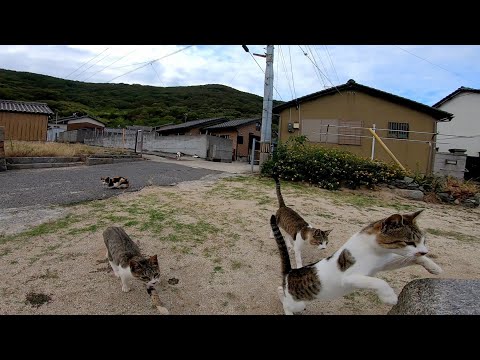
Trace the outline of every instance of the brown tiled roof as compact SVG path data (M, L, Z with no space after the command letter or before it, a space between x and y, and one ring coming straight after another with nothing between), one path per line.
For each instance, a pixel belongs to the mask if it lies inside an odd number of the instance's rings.
M162 127L161 127L156 130L159 133L166 131L165 132L173 130L180 130L198 127L204 127L222 122L227 121L227 119L225 118L210 118L208 119L204 119L188 121L189 122L173 125L169 125Z
M251 118L247 119L238 119L232 120L222 123L219 124L206 127L205 130L223 129L228 128L235 128L256 122L260 122L263 120L260 118Z
M281 111L297 105L297 104L313 100L325 96L333 95L347 91L357 90L367 94L387 100L391 102L399 104L429 115L439 121L449 121L455 116L448 112L402 97L360 84L351 79L347 83L298 98L288 102L284 103L273 108L273 113L277 114Z
M53 114L53 112L46 103L28 102L8 100L0 100L0 111L17 112L29 113L44 114Z

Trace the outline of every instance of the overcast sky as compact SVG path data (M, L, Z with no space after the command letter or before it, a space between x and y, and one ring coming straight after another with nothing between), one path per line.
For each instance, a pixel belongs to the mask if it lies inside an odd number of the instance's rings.
M343 84L351 78L359 83L430 105L462 86L480 88L480 46L464 45L441 46L437 45L368 45L340 45L275 45L274 56L274 99L286 101L336 85ZM202 46L170 45L71 45L67 46L53 45L0 45L0 68L19 71L25 71L67 79L90 82L132 83L157 86L182 86L212 84L222 84L244 91L263 96L265 58L251 55L243 50L241 45ZM251 53L265 53L265 45L247 45ZM147 63L156 59L152 64Z

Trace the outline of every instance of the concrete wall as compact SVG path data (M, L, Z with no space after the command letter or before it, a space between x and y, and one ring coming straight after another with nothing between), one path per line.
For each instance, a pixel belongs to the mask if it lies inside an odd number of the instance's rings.
M260 137L260 131L255 129L257 124L253 123L247 125L232 129L233 128L225 129L215 129L211 131L211 135L222 136L228 135L232 142L232 159L234 153L237 160L247 160L249 153L249 133ZM243 144L237 144L238 136L243 136Z
M232 152L232 140L208 135L197 135L163 136L159 136L154 133L143 133L143 151L155 151L169 153L173 154L179 151L189 155L197 155L201 158L206 159L213 156L223 161L227 161L231 162ZM136 135L132 134L125 135L125 139L121 134L105 134L105 136L100 134L96 137L85 138L85 144L96 146L123 148L135 150L135 145ZM213 153L209 155L210 148Z
M5 133L5 129L4 127L0 127L0 173L1 171L5 171L7 170L6 165L5 156L4 145Z
M206 137L208 144L207 159L213 161L232 162L232 157L233 151L232 144L232 140L215 136L207 135L201 135Z
M440 152L435 155L434 169L434 173L438 175L447 175L455 177L459 179L464 179L465 170L466 166L467 155L463 154L455 154L447 152Z
M73 130L71 131L65 131L58 134L58 142L79 143L83 143L86 137L92 136L91 135L92 131L90 130Z
M474 93L460 93L454 98L439 106L439 109L452 113L456 116L449 122L438 122L438 132L441 134L448 134L460 136L466 136L480 134L480 94ZM474 156L478 157L480 152L480 141L478 137L474 138L456 138L438 135L438 145L440 153L452 148L467 149L467 156Z

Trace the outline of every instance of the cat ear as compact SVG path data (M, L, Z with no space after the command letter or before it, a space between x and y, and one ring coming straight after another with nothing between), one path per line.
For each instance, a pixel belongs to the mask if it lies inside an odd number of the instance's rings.
M408 213L410 214L403 215L404 218L411 222L426 209L422 209L413 213Z
M398 227L403 225L403 219L402 215L398 214L394 214L383 220L382 225L382 232L390 228L398 228Z
M328 236L333 229L328 230L324 231L325 235Z
M158 266L158 261L156 253L155 255L151 256L149 259L149 261L152 265L157 266Z

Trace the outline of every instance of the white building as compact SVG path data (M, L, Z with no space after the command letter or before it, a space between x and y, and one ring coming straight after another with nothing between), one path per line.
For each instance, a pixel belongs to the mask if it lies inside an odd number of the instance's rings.
M432 106L433 107L454 114L454 118L448 122L438 122L437 126L437 130L439 134L437 138L437 145L439 152L448 152L449 149L467 149L466 155L478 157L480 152L480 89L462 87L456 90ZM454 135L459 137L449 136L444 135Z

